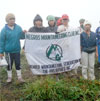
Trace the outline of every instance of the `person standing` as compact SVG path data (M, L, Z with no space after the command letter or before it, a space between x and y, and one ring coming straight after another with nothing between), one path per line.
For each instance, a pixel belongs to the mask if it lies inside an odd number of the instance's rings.
M36 33L41 32L47 32L45 27L43 27L43 21L40 15L37 14L34 19L33 22L34 26L29 29L29 32L38 32Z
M60 20L62 21L62 24L58 26L57 33L58 31L58 34L65 31L73 30L73 27L69 26L69 16L67 14L63 14ZM78 67L74 67L76 68L70 71L70 76L72 76L77 75L77 71Z
M47 32L55 32L56 33L57 32L57 28L55 20L55 17L51 15L47 16L48 25L50 25L46 28Z
M20 58L20 52L21 48L20 43L20 39L24 39L25 37L24 33L25 31L23 32L21 27L15 23L15 15L11 13L9 13L8 15L7 13L6 20L7 23L1 31L0 36L0 57L1 59L4 55L4 53L6 54L6 58L8 63L7 71L8 77L7 81L8 83L12 81L12 67L14 61L15 63L16 70L18 78L18 79L20 82L24 82L24 81L21 74Z
M96 33L97 45L98 54L95 55L98 57L98 69L100 69L100 26L96 29Z
M80 32L81 34L84 30L84 25L85 19L81 19L79 20L80 26L78 27Z
M69 23L69 16L67 14L63 14L65 15L62 15L62 25L58 26L57 32L60 32L58 33L68 30L66 29L70 29L70 27L68 23Z
M96 37L96 34L95 33L91 31L91 23L89 21L85 21L84 28L84 32L81 33L81 52L82 50L81 58L82 62L81 60L82 64L82 75L84 79L94 80L95 78L94 70L95 58L95 51L97 55Z

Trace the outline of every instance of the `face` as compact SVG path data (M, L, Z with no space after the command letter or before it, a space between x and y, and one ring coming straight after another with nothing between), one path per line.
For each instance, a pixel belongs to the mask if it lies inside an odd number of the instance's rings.
M84 25L84 22L80 22L80 26Z
M68 25L69 20L67 19L63 19L62 21L63 25Z
M10 26L14 26L15 22L15 18L10 18L8 22L9 27Z
M83 27L85 27L85 31L90 31L91 27L92 26L88 24Z
M49 20L49 25L52 26L54 26L55 22L56 21L51 20L50 22Z
M38 27L41 27L42 26L42 22L38 20L39 21L35 21L35 25Z

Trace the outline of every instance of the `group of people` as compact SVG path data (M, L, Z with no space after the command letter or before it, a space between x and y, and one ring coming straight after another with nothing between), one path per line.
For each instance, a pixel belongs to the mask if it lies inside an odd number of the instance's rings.
M8 77L7 81L8 83L12 81L12 66L14 61L15 63L16 70L18 78L18 79L20 82L24 82L24 81L21 74L20 57L20 53L21 49L20 44L20 39L24 39L25 37L26 30L22 30L22 28L18 25L15 22L15 15L11 13L8 13L5 19L7 23L1 31L0 34L0 57L1 59L4 55L5 52L5 56L8 63L7 70ZM80 27L78 27L80 34L81 52L82 56L81 54L82 71L82 75L84 79L88 79L93 80L95 79L94 67L95 61L95 54L97 58L98 56L99 67L100 65L100 27L98 27L95 33L91 31L91 26L92 26L90 22L86 21L84 20L86 19L79 19ZM29 30L29 32L33 32L37 33L37 34L42 32L43 33L47 33L52 32L56 34L58 34L61 32L66 31L72 28L72 27L69 26L69 16L65 14L63 16L57 20L56 19L55 17L51 15L47 16L48 26L49 27L44 27L43 25L43 21L41 16L37 14L33 20L33 28L32 26Z

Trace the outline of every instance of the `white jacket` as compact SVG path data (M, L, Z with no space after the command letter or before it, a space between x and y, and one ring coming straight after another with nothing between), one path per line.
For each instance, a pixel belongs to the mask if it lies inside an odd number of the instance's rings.
M57 30L57 32L61 33L59 32L61 32L73 30L80 30L78 28L74 28L70 26L66 27L64 25L60 25Z

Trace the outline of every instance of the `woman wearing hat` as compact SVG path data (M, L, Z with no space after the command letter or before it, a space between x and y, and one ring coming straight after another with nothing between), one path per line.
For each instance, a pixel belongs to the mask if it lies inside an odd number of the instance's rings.
M47 32L45 27L43 27L43 21L40 15L37 14L34 19L33 22L34 26L29 29L29 32Z
M55 32L56 33L57 32L57 28L55 20L55 17L51 15L47 16L48 25L50 25L46 28L47 32Z
M7 82L11 82L12 80L12 66L14 61L15 63L16 70L18 78L18 79L20 82L24 82L24 79L23 81L21 73L20 60L20 52L21 48L20 43L20 39L24 39L25 37L24 33L25 31L23 32L21 27L15 23L15 18L14 14L9 13L8 15L7 13L6 20L7 23L1 31L0 36L0 57L2 57L5 52L8 64L7 71L8 77Z
M62 16L62 25L58 26L57 32L61 32L65 31L70 28L68 24L69 22L69 16L65 14L63 15Z
M95 51L97 55L96 37L96 34L95 33L91 31L91 23L87 21L85 21L84 27L84 31L85 32L81 33L81 45L82 57L81 55L82 62L81 60L82 64L82 75L84 79L94 80L95 79L94 70L95 56Z
M84 25L85 19L80 19L79 22L80 26L79 27L80 34L81 33L84 31Z

